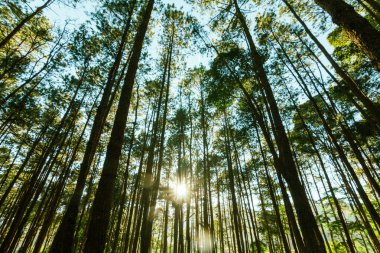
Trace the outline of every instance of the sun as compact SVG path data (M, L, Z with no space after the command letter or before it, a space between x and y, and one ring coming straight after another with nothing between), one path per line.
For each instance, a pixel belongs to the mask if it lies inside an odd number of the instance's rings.
M176 200L183 200L187 197L188 193L188 188L186 184L182 182L172 182L171 184L171 188L175 197Z
M181 183L179 184L177 184L175 188L176 194L179 198L185 198L187 195L187 188L185 184Z

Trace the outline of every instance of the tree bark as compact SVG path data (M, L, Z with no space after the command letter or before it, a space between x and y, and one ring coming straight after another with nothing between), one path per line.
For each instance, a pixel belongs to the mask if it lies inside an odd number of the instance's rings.
M121 62L132 18L134 5L132 5L125 27L115 60L108 74L107 80L101 100L97 109L90 135L81 164L77 181L74 192L70 199L65 213L59 226L50 249L50 252L55 253L68 253L72 252L74 244L74 238L76 222L78 214L80 202L86 182L86 179L90 169L100 138L104 125L105 120L109 112L109 105L113 100L111 97L112 89L115 83L116 74Z
M314 0L316 4L326 11L331 17L333 22L342 28L347 34L350 39L357 45L360 50L364 52L373 63L375 68L380 72L380 32L375 29L367 20L356 12L353 7L342 0Z
M136 35L132 49L132 53L122 89L119 102L117 109L109 143L108 144L106 155L101 176L95 197L89 224L89 228L85 245L84 252L89 253L103 252L107 238L108 225L113 199L113 194L115 186L115 182L124 138L124 134L134 82L137 71L144 40L150 18L153 8L154 0L149 0Z
M254 69L263 88L270 107L270 112L273 118L276 143L279 150L279 154L277 162L277 168L287 182L293 199L299 222L305 242L305 247L308 252L326 252L323 238L318 228L316 220L307 198L305 190L301 184L293 158L289 143L281 118L277 104L264 69L264 63L262 57L257 50L244 17L238 5L237 0L233 0L237 16L243 29L246 38L248 42L252 60L255 66Z

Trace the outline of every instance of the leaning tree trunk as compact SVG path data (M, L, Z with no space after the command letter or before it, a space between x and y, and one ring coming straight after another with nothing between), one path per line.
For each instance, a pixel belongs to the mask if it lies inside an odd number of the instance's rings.
M375 0L365 0L365 2L366 2L375 10L376 14L380 15L380 3Z
M149 215L150 217L143 221L141 235L141 252L151 252L151 246L153 226L154 218L154 210L156 209L156 205L158 196L163 162L164 157L165 141L165 134L168 110L169 92L171 73L172 56L173 48L174 33L175 29L174 28L171 36L169 48L165 66L164 73L162 81L162 92L166 82L164 105L163 110L161 131L159 151L158 158L158 162L155 182L153 183L150 201L150 207ZM158 118L160 110L158 109L157 112L157 127L158 125ZM161 100L158 106L160 108ZM146 228L144 228L144 221L145 223ZM160 93L160 101L162 95ZM156 138L154 135L152 138Z
M301 123L306 132L307 137L320 164L323 174L324 175L336 209L340 221L346 238L346 244L351 252L355 252L354 244L351 238L347 224L346 224L342 209L337 197L336 197L333 186L330 179L321 155L318 149L315 141L311 131L307 125L305 121L301 112L295 102L291 93L289 89L285 86L286 91L289 95L293 105L300 118Z
M255 65L255 71L266 95L270 109L270 112L273 118L276 141L279 151L279 155L275 162L277 168L288 184L290 192L294 201L294 205L298 216L298 220L300 225L305 242L305 247L308 252L326 252L323 238L318 228L317 223L307 197L305 190L300 181L290 147L289 141L284 128L276 101L264 68L264 62L261 55L258 52L251 35L244 16L241 12L237 2L237 0L234 0L234 4L237 16L243 29L246 38L248 42L252 60Z
M291 4L286 0L282 0L287 6L299 23L301 24L305 31L317 46L329 62L339 76L344 80L344 84L349 88L354 96L366 107L370 114L377 123L380 124L380 111L376 105L364 94L355 80L337 63L322 44L317 38L311 31L306 24L302 19L296 12Z
M22 20L21 21L4 39L0 42L0 49L6 45L24 26L27 23L37 15L42 12L42 10L49 6L54 0L48 0L42 5L37 8L37 9Z
M331 17L333 22L342 28L347 34L350 39L358 46L360 50L364 52L373 63L376 69L380 72L380 32L375 29L369 22L369 21L357 13L352 6L348 4L342 0L315 0L315 3L329 13Z

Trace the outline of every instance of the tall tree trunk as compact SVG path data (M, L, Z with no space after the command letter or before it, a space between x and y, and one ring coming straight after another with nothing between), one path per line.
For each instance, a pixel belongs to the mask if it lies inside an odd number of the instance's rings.
M79 84L66 110L45 151L41 156L35 168L31 177L25 181L21 188L21 195L17 204L16 210L14 212L13 221L1 245L0 251L7 252L13 245L15 235L17 234L22 226L23 218L28 215L28 203L32 203L32 197L38 195L37 189L41 180L44 176L44 174L48 174L50 166L55 162L68 134L73 120L69 121L69 127L65 130L69 118L73 115L73 119L78 111L79 110L75 110L75 100L79 90L80 85Z
M349 37L358 47L361 50L371 59L376 69L380 72L380 32L375 29L369 22L369 21L356 12L352 6L342 0L314 0L316 4L326 11L331 17L333 22L342 28L346 32Z
M108 225L110 213L112 206L115 183L124 137L124 132L126 124L133 87L145 36L152 11L153 10L154 0L149 0L143 14L141 23L136 34L132 49L132 53L122 89L118 106L108 146L101 176L98 186L93 205L89 224L89 228L85 245L84 252L89 253L103 252L107 238Z
M237 246L237 252L241 253L244 252L242 233L241 233L240 229L242 225L240 220L235 189L235 182L231 159L230 130L227 116L225 108L224 111L224 128L225 134L224 138L225 154L227 161L228 183L232 200L232 208L233 226L235 234L235 238Z
M380 3L375 0L365 0L365 2L366 2L375 10L376 14L380 15Z
M362 92L357 83L333 58L319 41L316 37L311 31L306 24L302 19L296 12L293 7L288 0L282 0L287 6L297 20L303 27L305 31L313 41L318 47L330 63L335 70L338 75L344 80L344 84L349 88L354 96L362 102L372 116L375 121L380 125L380 111L376 105ZM347 95L350 96L350 94Z
M354 244L351 238L343 213L341 206L335 194L334 189L328 174L321 155L317 147L314 139L312 133L304 120L303 116L295 102L292 95L287 87L285 85L285 87L298 114L300 118L302 124L307 134L309 141L312 146L316 156L317 156L319 163L321 167L329 188L329 190L333 199L339 218L340 221L342 225L344 233L346 237L346 245L347 243L349 249L352 253L356 252L354 246Z
M234 4L237 16L242 27L250 49L252 61L255 65L255 71L264 90L269 104L272 116L273 116L276 141L279 151L278 161L281 165L276 166L288 184L294 203L297 213L299 222L305 242L305 247L308 252L326 252L323 238L318 228L317 223L307 198L306 192L299 179L296 166L293 159L289 143L281 118L277 104L264 69L264 63L262 57L257 50L244 17L238 5L237 0L234 0Z
M137 88L136 94L137 93L136 99L135 116L129 144L126 166L123 179L123 188L121 194L121 198L118 212L117 217L117 221L115 229L115 235L113 235L114 240L112 245L112 249L111 252L113 253L116 251L118 243L119 243L119 238L121 227L122 218L124 211L124 207L127 197L127 193L128 189L127 188L128 184L129 172L131 161L132 151L134 146L135 140L135 135L137 123L138 116L139 102L140 98L139 91L139 85Z
M0 42L0 49L6 45L23 27L23 26L37 15L42 12L45 8L49 6L54 0L47 0L44 4L38 7L35 11L31 13L23 19L20 22L4 39Z
M308 87L299 73L296 67L295 67L283 48L282 50L287 60L288 60L296 74L293 74L289 68L289 70L299 84L301 88L305 93L318 115L326 132L330 138L331 141L335 147L338 153L340 158L345 165L351 175L353 179L356 184L358 191L369 212L375 223L380 224L380 217L364 189L361 182L356 174L354 169L347 158L346 154L333 133L331 128L328 124L324 115L317 103L315 99L312 95ZM347 136L347 131L344 126L343 133ZM377 184L377 181L372 183ZM368 176L373 179L371 175Z
M159 149L157 169L155 183L154 181L151 196L149 216L146 222L146 230L144 235L142 229L141 246L141 252L145 253L151 251L151 247L153 224L155 216L154 213L156 206L159 191L161 175L163 161L164 157L165 141L165 135L167 118L169 97L170 80L171 74L171 69L172 53L173 45L171 45L169 51L167 66L168 70L167 71L167 80L163 79L163 86L166 80L166 85L164 105L164 109L162 117L162 123L160 137L160 144ZM174 33L172 35L171 44L173 43Z
M113 87L115 83L116 74L120 66L127 37L129 33L135 1L133 1L118 50L115 60L108 74L107 82L99 105L97 109L90 135L81 164L77 181L73 194L70 199L65 213L58 228L49 252L60 253L68 253L72 252L74 244L74 238L76 222L78 214L80 202L86 182L87 176L94 158L106 118L109 112L109 105L113 100L111 97Z
M135 209L135 204L139 190L139 185L141 180L142 174L143 162L145 157L145 153L148 139L148 133L150 128L150 124L153 119L154 115L154 113L152 113L149 120L148 118L148 114L146 115L145 124L145 134L143 139L143 143L141 151L141 157L140 155L139 165L136 178L133 185L131 190L132 194L132 196L130 202L130 209L127 215L128 219L127 220L126 228L124 232L125 233L124 238L124 251L128 251L132 244L131 242L132 238L132 236L130 233L131 228L135 226L132 224L135 220L135 218L132 223L132 219L136 214L135 210L137 211L137 205ZM149 113L149 104L148 106L148 110L147 110Z
M203 233L209 233L210 231L208 206L209 208L208 189L208 177L209 171L208 173L209 168L208 161L209 157L208 156L208 150L207 131L206 112L205 108L206 106L204 96L204 92L203 90L204 88L201 83L200 91L201 95L201 117L202 139L202 147L203 157L202 161L203 169L203 176L202 180L203 188L203 201L202 205L203 209ZM208 245L203 246L209 248L210 246ZM211 245L211 242L205 242L204 240L204 243L210 243Z
M155 189L153 189L160 186L158 185L154 185L158 182L154 182L153 173L154 158L155 152L156 147L158 139L159 121L161 113L161 109L163 96L165 88L166 79L170 80L170 68L172 56L172 52L174 33L174 28L170 38L170 42L167 55L165 57L164 66L164 70L161 82L161 86L158 100L157 105L156 118L153 125L153 134L149 149L147 161L147 166L144 180L143 185L142 200L143 216L143 221L141 231L141 252L145 253L151 251L151 225L153 225L153 222L155 206L152 206L153 197ZM165 100L165 109L166 111L167 100ZM166 117L162 120L166 123ZM165 98L168 98L168 92ZM160 162L157 166L161 166ZM156 177L160 177L159 173ZM166 112L163 113L166 115Z

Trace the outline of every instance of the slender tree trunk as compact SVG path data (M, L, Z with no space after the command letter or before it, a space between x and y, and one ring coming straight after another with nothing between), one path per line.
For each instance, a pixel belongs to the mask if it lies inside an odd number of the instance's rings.
M311 31L306 24L302 19L296 12L290 3L286 0L282 0L287 6L297 20L303 27L305 31L322 52L336 72L344 81L344 84L350 89L352 93L358 100L362 102L372 116L375 121L380 125L380 111L376 105L362 92L357 83L344 69L339 66L339 65L327 51L323 45L319 41ZM350 94L347 95L350 96Z
M367 2L375 11L379 16L380 14L380 3L375 0L365 0L365 2Z
M54 1L55 0L47 0L44 4L40 6L33 12L20 21L20 22L5 38L0 41L0 49L6 45L23 27L23 26L40 13Z
M127 189L131 159L132 152L135 140L135 134L137 122L138 113L140 96L139 95L139 87L137 87L137 91L136 92L137 94L135 112L135 117L129 145L126 166L124 175L123 180L123 190L121 194L122 195L121 197L120 204L117 216L117 221L115 231L114 240L112 246L112 253L114 253L116 250L119 240L122 218L124 210L124 207L127 196Z
M136 216L135 209L137 210L134 205L136 204L136 201L139 189L138 190L142 175L143 162L145 157L145 152L147 144L148 138L148 133L150 128L150 124L153 119L154 115L154 113L152 113L152 114L148 120L148 113L145 120L145 133L146 133L143 139L143 143L141 151L141 157L140 155L139 165L136 178L134 181L134 184L131 190L132 194L132 196L130 202L130 209L127 215L128 218L127 221L124 238L124 251L127 252L131 245L132 236L130 233L131 227L133 227L132 217ZM148 110L147 110L149 113L149 104L148 106Z
M156 146L157 145L159 122L161 111L162 102L167 76L168 74L168 79L170 79L170 69L172 52L174 32L174 28L170 40L169 49L164 62L164 70L161 82L161 86L158 100L157 105L156 118L153 125L153 134L149 149L147 161L147 166L144 180L143 185L142 199L143 217L143 221L141 231L141 252L145 253L151 251L151 225L153 225L153 219L155 206L152 205L152 201L155 202L152 198L154 194L155 188L159 187L159 185L154 185L158 182L154 182L153 173L154 158ZM167 106L167 102L165 99L165 103ZM162 119L166 122L166 118ZM159 173L156 177L160 177ZM158 166L161 166L160 162Z
M142 244L141 248L141 252L145 253L146 252L150 252L150 247L152 239L153 226L154 218L155 218L154 213L156 206L159 191L161 175L163 160L164 162L165 137L166 126L168 109L169 95L170 81L171 73L171 69L172 53L173 45L171 45L169 51L167 66L168 69L165 94L164 107L160 137L160 144L158 158L158 166L156 174L156 179L153 185L152 194L150 205L150 211L149 216L147 220L145 235L142 232L141 244ZM173 32L171 42L173 43L174 34ZM163 86L165 83L165 77L163 80Z
M240 230L241 226L242 226L241 221L239 217L239 214L237 202L235 188L235 183L234 176L235 178L233 171L231 158L230 141L230 132L226 111L224 111L224 125L225 137L224 135L225 141L225 153L227 161L228 175L228 179L231 197L232 199L232 208L233 226L235 234L235 238L238 252L241 253L244 251L242 234Z
M315 154L317 157L325 178L327 182L335 207L339 217L339 219L342 225L344 233L346 237L346 242L348 246L348 247L352 253L356 252L354 246L354 244L351 238L342 210L341 206L336 196L330 179L320 153L319 152L311 132L304 119L289 90L287 87L285 87L299 116L302 124L307 134L307 136L314 150Z
M298 77L294 76L302 89L306 95L309 99L322 122L324 128L330 138L338 153L340 158L343 162L351 175L353 179L356 184L358 191L370 214L374 221L380 226L380 217L365 191L360 181L348 159L343 149L336 138L327 122L325 117L322 112L303 79L300 75L288 56L284 50L283 51L284 54L292 66L294 71L295 71L297 76ZM347 135L346 129L343 129L343 133Z
M88 142L87 142L76 185L74 192L70 199L65 213L59 226L51 247L49 252L60 253L71 253L74 245L74 238L76 222L78 214L80 202L86 182L86 179L90 169L100 138L104 125L104 123L109 111L109 104L112 103L111 95L114 84L117 71L118 70L122 59L123 53L130 27L134 6L133 1L130 11L116 57L112 67L109 72L107 82L99 105L95 117Z
M59 125L55 131L52 138L49 143L48 147L42 155L41 158L37 164L34 171L32 175L23 185L21 189L21 195L19 200L17 204L17 208L13 217L14 219L10 227L6 236L5 236L1 246L0 251L7 252L13 246L14 238L16 234L22 226L23 217L27 216L28 209L28 203L32 203L32 197L38 195L37 189L39 184L39 179L43 178L45 173L51 165L48 164L53 164L59 153L67 136L69 129L64 131L67 121L70 117L71 112L74 116L77 112L77 110L74 110L74 103L79 90L80 85L79 84L67 108L65 113L62 118Z
M306 195L305 191L300 182L297 171L290 148L289 141L287 137L275 99L263 66L264 62L257 50L244 17L240 10L236 0L234 0L234 4L237 16L242 27L250 49L252 61L255 65L255 71L265 92L270 107L274 122L274 129L276 138L276 142L279 149L279 160L280 164L277 167L287 182L294 201L294 203L298 216L299 223L304 237L306 250L310 252L326 252L323 238L319 230L314 216Z
M202 180L203 188L203 224L203 233L210 233L209 217L208 206L209 208L208 189L208 176L209 172L208 158L209 160L208 153L207 128L206 115L205 116L206 110L205 111L206 107L204 96L203 88L201 83L200 91L201 95L201 117L202 139L202 144L203 158L202 162L203 168L203 176ZM205 245L205 247L209 248L211 246L209 245ZM207 241L206 244L211 243Z

